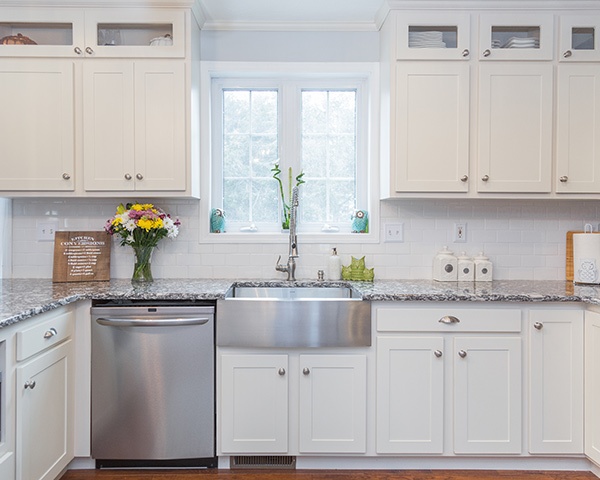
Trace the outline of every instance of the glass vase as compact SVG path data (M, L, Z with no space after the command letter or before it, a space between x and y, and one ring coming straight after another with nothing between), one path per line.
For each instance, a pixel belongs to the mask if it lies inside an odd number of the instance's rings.
M147 283L153 281L151 266L151 260L154 247L150 246L136 246L138 247L133 247L135 256L135 261L132 279L132 283Z

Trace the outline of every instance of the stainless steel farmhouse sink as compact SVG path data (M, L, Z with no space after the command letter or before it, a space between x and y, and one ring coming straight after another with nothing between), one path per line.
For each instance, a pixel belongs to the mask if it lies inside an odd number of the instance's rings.
M371 346L371 323L370 302L362 300L361 296L347 286L234 286L227 293L224 299L217 301L217 346L224 347L350 347Z

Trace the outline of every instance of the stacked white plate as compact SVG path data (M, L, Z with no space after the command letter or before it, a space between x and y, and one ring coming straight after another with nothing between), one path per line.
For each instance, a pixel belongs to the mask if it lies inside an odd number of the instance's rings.
M444 34L440 31L422 31L418 32L409 32L409 48L445 48L446 46L442 39Z
M511 37L507 42L503 44L501 48L539 48L539 39L531 37Z

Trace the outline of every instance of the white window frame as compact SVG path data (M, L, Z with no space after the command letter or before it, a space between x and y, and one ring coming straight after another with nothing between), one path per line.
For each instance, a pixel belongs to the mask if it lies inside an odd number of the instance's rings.
M307 81L300 84L303 90L313 85L317 88L341 88L344 84L344 79L361 80L364 86L360 99L366 103L367 118L357 118L357 129L363 137L362 150L357 151L357 177L367 175L367 194L357 206L369 211L369 233L317 232L298 232L299 243L379 243L379 141L379 66L375 63L278 63L256 62L200 62L200 183L201 187L200 214L200 243L285 243L289 240L287 232L250 232L228 231L224 234L210 233L209 220L211 206L213 170L211 117L213 88L213 79L246 78L252 81L244 86L259 87L272 85L274 80L286 78ZM280 150L282 158L288 153ZM261 84L261 79L270 80ZM299 173L294 170L294 176ZM337 78L339 82L332 82Z

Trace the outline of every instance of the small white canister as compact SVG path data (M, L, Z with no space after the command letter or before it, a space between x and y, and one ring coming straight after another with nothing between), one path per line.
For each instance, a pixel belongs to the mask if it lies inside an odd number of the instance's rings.
M475 270L475 282L486 281L492 281L493 266L492 263L487 256L484 255L481 251L479 255L474 258Z
M445 246L438 252L433 261L433 279L437 281L457 281L457 257Z
M464 281L473 282L475 279L475 267L474 262L471 258L467 256L465 252L461 252L461 254L458 258L457 264L458 274L458 281Z
M584 233L573 234L573 273L574 283L589 284L600 284L600 234L594 233L590 224L586 224L584 228Z

